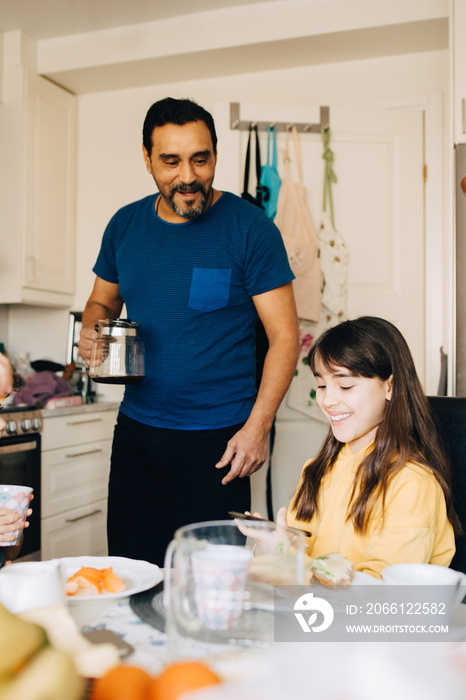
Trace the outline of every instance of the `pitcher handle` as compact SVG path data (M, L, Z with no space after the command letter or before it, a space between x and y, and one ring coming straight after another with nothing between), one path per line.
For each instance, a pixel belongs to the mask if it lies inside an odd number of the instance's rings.
M173 617L179 620L186 631L193 633L197 631L202 627L202 623L192 612L188 598L179 601L176 596L172 601L172 585L173 559L179 543L175 539L170 542L167 548L164 561L164 581L163 604L167 612L167 620L170 621Z
M177 544L174 538L169 544L166 550L164 561L164 579L163 602L163 606L168 609L170 602L171 576L172 569L173 563L173 559Z
M457 588L454 605L455 609L461 602L466 595L466 574L462 572L458 572L460 576L457 586Z

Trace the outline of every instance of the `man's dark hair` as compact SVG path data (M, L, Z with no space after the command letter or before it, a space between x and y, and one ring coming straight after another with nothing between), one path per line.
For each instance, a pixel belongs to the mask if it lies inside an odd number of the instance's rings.
M163 126L168 123L182 126L188 123L198 121L203 121L209 129L211 135L214 153L216 153L217 145L217 137L213 117L209 112L192 100L188 99L177 99L168 97L154 103L149 109L146 115L143 126L143 144L150 158L152 147L152 135L155 128Z

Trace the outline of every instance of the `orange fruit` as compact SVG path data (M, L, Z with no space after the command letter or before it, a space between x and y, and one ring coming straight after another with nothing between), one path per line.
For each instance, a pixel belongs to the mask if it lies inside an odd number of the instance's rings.
M152 681L151 675L143 669L138 667L126 665L120 665L111 668L100 678L96 679L93 685L90 697L90 700L147 700L149 691Z
M153 678L148 696L149 700L177 700L184 693L221 683L220 677L212 670L202 662L194 661L180 661L169 665L157 676Z

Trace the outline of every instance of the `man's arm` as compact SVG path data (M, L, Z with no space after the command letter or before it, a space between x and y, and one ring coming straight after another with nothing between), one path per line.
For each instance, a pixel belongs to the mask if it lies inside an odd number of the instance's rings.
M275 415L295 373L300 350L298 321L292 282L252 298L267 335L269 346L265 359L262 377L256 400L248 420L241 430L228 442L226 451L215 467L223 468L230 464L230 469L221 482L226 484L238 476L243 477L252 474L262 466L267 456L267 436L272 426Z
M97 333L94 328L98 321L102 319L111 319L118 318L123 306L123 300L121 297L118 284L108 282L96 276L94 287L84 310L82 320L82 328L78 345L79 353L86 363L90 363L93 340L97 337Z

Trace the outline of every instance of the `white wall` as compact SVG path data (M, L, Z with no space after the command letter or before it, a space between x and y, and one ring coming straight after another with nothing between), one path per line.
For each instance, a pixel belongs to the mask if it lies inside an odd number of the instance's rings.
M193 98L213 113L218 102L242 102L314 105L396 101L435 93L445 95L444 105L448 106L449 65L447 51L435 52L309 67L163 85L80 96L78 113L77 282L75 310L82 309L92 288L94 277L92 271L105 225L118 207L155 191L155 186L143 163L141 144L142 123L147 109L155 101L166 96ZM222 190L222 171L227 182L229 159L237 159L239 154L222 147L222 134L219 132L219 159L216 186ZM439 208L443 206L443 192L438 192ZM238 181L237 193L241 185Z
M166 96L191 97L213 112L218 102L243 102L311 105L396 101L436 93L444 96L444 106L448 110L449 70L447 50L427 53L307 67L178 83L80 96L78 100L77 260L77 284L74 310L82 310L90 292L94 278L92 271L105 225L118 207L154 191L154 185L144 166L141 149L142 121L149 106L156 100ZM12 352L29 351L33 359L46 358L65 362L68 327L68 312L63 310L42 310L31 307L10 307L8 328L8 345ZM222 172L228 174L228 161L239 156L229 150L219 133L219 159L217 187L222 188ZM438 192L439 208L443 205L444 193Z
M213 112L216 103L225 101L311 105L374 102L407 98L435 93L444 94L446 109L448 105L448 52L441 52L299 68L290 70L170 84L117 92L83 95L79 100L78 129L78 192L77 233L78 237L76 309L85 303L93 283L91 268L95 260L105 224L119 206L154 191L154 185L144 166L141 149L142 122L149 105L164 96L191 97ZM222 149L221 133L218 146L219 158L217 187L222 188L221 173L231 159L239 155ZM439 193L440 203L444 193Z

